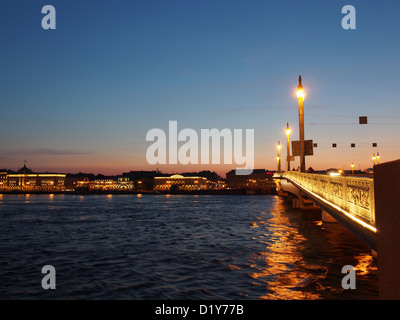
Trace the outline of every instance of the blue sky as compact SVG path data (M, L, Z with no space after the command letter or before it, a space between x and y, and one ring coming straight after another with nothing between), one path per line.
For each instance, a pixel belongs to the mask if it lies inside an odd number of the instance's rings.
M33 170L72 172L85 171L115 174L131 170L153 170L157 167L166 172L180 172L210 168L222 174L233 166L149 166L144 155L150 143L145 140L147 131L153 128L168 129L168 120L178 120L178 128L255 129L255 164L257 168L276 169L277 140L285 145L285 128L288 121L293 130L293 139L298 139L298 113L295 92L298 76L302 75L306 93L305 106L306 138L318 143L313 157L307 157L307 165L319 169L334 167L350 168L351 161L361 170L372 166L371 153L380 152L382 161L398 160L400 147L400 111L398 99L400 67L399 19L400 5L399 1L339 0L270 1L176 0L152 1L63 1L1 0L0 5L0 103L2 124L0 128L0 167L19 169L25 159ZM357 30L343 30L341 8L348 3L356 8ZM41 7L51 3L56 9L56 30L43 30ZM358 116L369 116L369 125L358 125ZM331 149L331 143L338 143L338 149ZM371 147L372 142L378 142L378 148ZM356 148L350 148L350 143L356 143Z

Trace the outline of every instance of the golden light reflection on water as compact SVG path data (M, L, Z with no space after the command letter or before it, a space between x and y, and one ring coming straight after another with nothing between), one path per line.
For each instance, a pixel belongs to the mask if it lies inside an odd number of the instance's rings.
M362 254L357 256L356 255L355 259L358 260L358 264L354 267L356 271L356 274L362 276L366 275L372 272L373 271L377 271L377 267L374 264L373 258L372 255Z
M325 276L323 272L321 276L316 276L306 270L312 268L312 266L307 266L303 259L303 255L300 250L302 249L302 242L306 240L296 229L291 226L288 217L281 213L285 211L282 202L277 201L271 217L266 220L255 221L251 224L251 228L255 228L267 224L269 230L272 230L272 234L265 234L257 240L267 244L265 251L259 252L250 257L250 266L257 271L248 275L257 281L255 284L265 286L267 293L259 297L261 299L277 299L282 300L309 299L311 300L320 298L320 295L308 292L303 289L320 278Z
M317 218L303 218L296 215L302 212L291 212L286 209L283 200L277 199L271 212L267 214L261 214L250 224L249 229L253 234L252 239L264 246L262 250L251 255L248 262L250 269L248 274L253 280L252 285L265 288L264 292L259 290L258 298L272 300L308 300L325 299L326 297L342 299L346 298L350 293L343 289L341 285L342 276L340 267L349 264L353 265L361 281L373 281L377 271L376 263L367 247L350 233L346 228L339 224L325 224ZM366 291L366 296L375 298L375 293ZM374 286L371 282L367 285L374 291Z

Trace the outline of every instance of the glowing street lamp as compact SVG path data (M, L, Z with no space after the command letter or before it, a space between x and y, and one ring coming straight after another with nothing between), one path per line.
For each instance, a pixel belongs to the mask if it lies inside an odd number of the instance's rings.
M304 147L305 149L304 140L304 105L303 107L304 99L304 92L302 84L302 79L300 75L299 78L299 83L297 89L298 104L299 112L299 129L300 151L300 170L301 172L305 172L305 152Z
M301 83L301 77L300 75L300 80L299 80L300 82L299 87L298 85L297 96L298 98L302 98L304 101L304 91L302 86ZM301 88L298 88L300 87L301 85Z
M287 125L286 133L287 137L287 171L290 171L290 130L288 122Z
M378 165L380 161L380 159L379 152L377 152L377 158L376 156L377 162Z
M354 173L354 165L353 161L351 165L352 171L352 176Z
M373 163L374 167L375 165L375 159L376 161L375 152L372 157Z

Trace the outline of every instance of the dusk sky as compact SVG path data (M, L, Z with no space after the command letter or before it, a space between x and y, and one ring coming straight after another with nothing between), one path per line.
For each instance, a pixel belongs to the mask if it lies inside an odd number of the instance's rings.
M305 93L305 137L318 144L313 157L306 157L306 166L316 169L339 168L349 169L353 161L357 170L372 167L372 153L380 152L382 162L400 159L400 40L400 2L396 0L330 0L276 1L230 0L64 1L0 0L0 104L1 112L0 141L0 168L16 170L23 166L25 159L33 171L82 172L117 174L132 170L159 170L172 173L210 169L223 175L236 165L148 165L145 152L152 142L146 142L146 134L150 129L159 128L168 132L168 121L177 120L179 129L251 129L255 129L255 168L276 169L277 141L283 145L282 156L286 157L286 122L292 127L292 140L298 140L298 114L296 88L301 74ZM41 25L43 5L52 4L56 10L56 30L44 30ZM342 7L349 4L356 8L356 30L342 29ZM358 125L358 116L368 116L368 125ZM292 166L299 166L298 157Z

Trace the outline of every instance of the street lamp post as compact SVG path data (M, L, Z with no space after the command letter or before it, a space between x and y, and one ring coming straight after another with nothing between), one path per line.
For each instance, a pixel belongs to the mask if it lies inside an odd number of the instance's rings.
M351 165L352 171L352 175L354 175L354 165L353 161Z
M375 153L374 153L372 158L373 162L373 166L375 166L375 159L376 161Z
M304 101L304 92L302 84L302 79L300 75L299 78L299 83L297 89L298 104L299 114L299 129L300 151L300 170L301 172L305 172L305 158L304 131L304 109L303 105Z
M290 171L290 132L289 125L287 122L286 136L287 134L287 171Z
M377 160L377 164L379 164L380 160L380 156L378 151L377 153L377 157L376 155Z
M278 173L281 173L281 154L280 152L281 148L280 141L278 141L278 147L277 145L278 150L278 154L277 158L278 164Z

